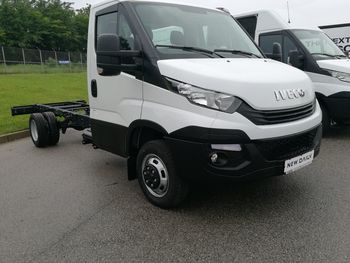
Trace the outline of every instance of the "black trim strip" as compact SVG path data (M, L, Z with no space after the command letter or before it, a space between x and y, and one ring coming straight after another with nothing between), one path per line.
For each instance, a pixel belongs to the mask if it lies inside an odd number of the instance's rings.
M171 138L183 140L188 140L194 142L222 143L245 143L251 141L247 134L240 130L222 129L216 129L194 126L189 126L184 128L180 129L169 134L170 139Z
M241 106L238 108L237 112L241 114L252 122L257 125L268 125L277 124L295 121L304 118L311 116L315 112L316 106L315 100L314 102L300 107L282 110L271 110L267 111L257 110L248 105L247 103L243 102Z
M345 23L343 24L339 24L331 25L321 26L318 28L323 29L330 29L335 28L346 27L350 27L350 23Z
M101 149L105 150L112 153L119 155L123 157L127 157L126 150L126 140L128 132L128 128L120 125L102 121L94 119L91 119L91 129L93 140L94 145Z

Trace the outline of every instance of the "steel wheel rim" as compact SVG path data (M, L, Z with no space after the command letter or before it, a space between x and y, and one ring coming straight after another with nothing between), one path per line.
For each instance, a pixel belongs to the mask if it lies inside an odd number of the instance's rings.
M31 135L34 141L37 141L38 139L38 131L36 123L34 120L31 120L31 127L30 132L31 130Z
M143 182L149 192L150 193L154 196L158 198L164 197L167 194L169 186L169 175L166 167L164 163L161 159L161 158L154 154L148 154L144 159L142 163L142 176ZM150 178L146 175L148 171L147 170L147 169L153 171L153 168L156 174L156 176L159 176L159 185L154 187L151 187L149 182ZM157 178L153 178L154 181Z

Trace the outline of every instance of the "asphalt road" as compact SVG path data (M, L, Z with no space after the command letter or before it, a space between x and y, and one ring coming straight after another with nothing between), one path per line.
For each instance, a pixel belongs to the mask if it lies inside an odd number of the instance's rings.
M63 138L58 146L42 150L34 148L29 138L0 146L0 262L283 262L350 262L350 130L341 130L323 142L322 153L314 164L294 174L283 177L270 178L259 182L227 185L206 185L195 188L187 202L180 209L165 211L154 207L146 201L136 181L128 182L126 176L126 162L121 158L80 144L80 133L70 132Z

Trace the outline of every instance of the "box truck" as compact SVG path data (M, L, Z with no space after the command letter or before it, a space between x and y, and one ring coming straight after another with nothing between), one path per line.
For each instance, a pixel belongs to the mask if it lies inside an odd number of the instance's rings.
M345 53L350 57L350 23L346 24L338 24L334 25L320 26L321 29L332 39L335 44L339 46L344 52Z
M289 23L272 10L260 10L243 14L237 15L236 18L256 42L267 57L289 64L306 72L314 83L317 97L320 103L323 114L323 128L325 133L328 133L332 126L346 124L350 122L350 61L343 52L321 29L302 24Z
M230 15L222 11L200 7L159 2L129 1L109 1L93 6L91 10L88 43L88 83L89 105L82 101L12 107L12 115L30 114L29 125L32 139L37 148L57 144L61 131L65 132L68 127L83 131L83 143L91 143L95 147L127 158L128 174L129 179L138 179L140 186L148 200L155 205L164 208L174 207L182 202L189 191L189 183L226 178L237 181L291 173L310 164L319 153L322 134L320 107L316 99L312 83L305 73L293 67L266 58L252 40Z

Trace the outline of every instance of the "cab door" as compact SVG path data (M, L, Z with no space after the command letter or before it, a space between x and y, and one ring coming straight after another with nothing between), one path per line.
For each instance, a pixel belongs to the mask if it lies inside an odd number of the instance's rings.
M119 155L124 156L126 151L126 139L129 125L135 120L140 119L143 99L142 84L142 78L136 77L136 73L123 71L109 72L105 72L97 66L96 46L97 40L102 34L115 34L120 38L120 50L131 50L140 49L141 47L137 46L136 36L132 29L126 10L119 4L116 5L97 11L94 16L94 21L95 27L89 31L94 34L94 41L90 41L89 50L92 54L89 63L89 76L88 81L90 86L89 93L89 98L91 109L91 127L93 139L96 146L103 149ZM135 64L135 58L123 58L123 64Z

